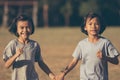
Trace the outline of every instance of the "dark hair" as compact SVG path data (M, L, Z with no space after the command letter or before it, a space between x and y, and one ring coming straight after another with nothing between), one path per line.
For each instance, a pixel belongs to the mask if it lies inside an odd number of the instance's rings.
M28 21L31 26L30 26L32 31L31 34L31 36L34 32L34 26L32 18L26 15L23 15L23 14L15 18L10 26L9 31L10 32L13 34L18 37L19 36L17 32L17 22L20 21Z
M88 34L86 30L83 28L86 26L86 22L88 18L92 19L96 17L96 19L97 17L100 23L100 29L99 34L102 34L104 31L106 27L105 21L104 21L102 16L98 14L93 12L89 12L86 16L85 18L84 16L84 19L81 25L81 31L87 35L88 35Z

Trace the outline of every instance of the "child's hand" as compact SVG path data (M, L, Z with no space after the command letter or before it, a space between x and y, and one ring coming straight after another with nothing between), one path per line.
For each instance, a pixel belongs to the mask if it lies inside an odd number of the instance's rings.
M20 56L23 52L23 48L19 48L18 50L17 48L16 55Z
M52 73L50 73L49 76L51 79L52 80L57 80L55 78L56 76Z
M99 50L97 53L97 57L101 59L102 59L102 55L103 56L101 51Z
M60 74L56 76L56 80L64 80L64 73L60 73Z

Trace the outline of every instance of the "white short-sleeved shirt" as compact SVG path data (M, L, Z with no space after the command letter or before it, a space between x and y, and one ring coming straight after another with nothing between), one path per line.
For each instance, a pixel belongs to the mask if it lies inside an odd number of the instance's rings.
M3 59L6 61L15 54L17 49L24 47L23 50L23 54L22 54L17 58L16 59L13 64L12 67L13 71L12 76L12 80L39 80L38 77L38 76L35 70L34 63L36 61L39 59L40 60L42 60L42 57L41 56L39 44L35 41L31 40L27 43L29 44L25 44L25 45L21 43L16 39L12 40L11 40L6 47L3 53Z
M106 57L104 56L113 58L119 55L118 51L115 48L109 40L105 38L101 37L98 42L94 43L89 42L88 39L89 38L83 39L85 40L80 41L75 50L73 54L73 57L79 59L83 60L82 61L80 68L80 80L108 80L108 68L107 59L105 58ZM104 57L103 59L99 59L96 55L98 51L102 51L102 53Z

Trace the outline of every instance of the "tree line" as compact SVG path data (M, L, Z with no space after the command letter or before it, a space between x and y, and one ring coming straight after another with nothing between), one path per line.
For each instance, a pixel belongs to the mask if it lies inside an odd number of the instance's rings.
M120 0L38 0L38 5L37 22L38 20L37 26L42 27L47 26L51 27L62 26L80 26L80 25L82 22L83 17L90 11L93 11L101 14L104 18L108 26L109 25L120 25ZM18 6L9 6L9 13L8 26L11 23L12 19L18 15L18 8L21 8ZM31 6L22 6L22 13L23 13L27 14L32 15L32 11L33 7ZM3 6L0 6L0 25L2 22L2 17L4 13L3 12Z

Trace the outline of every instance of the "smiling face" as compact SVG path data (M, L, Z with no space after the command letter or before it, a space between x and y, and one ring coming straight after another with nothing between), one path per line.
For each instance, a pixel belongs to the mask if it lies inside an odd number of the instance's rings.
M86 22L85 28L83 28L87 31L88 35L94 36L98 36L100 29L100 25L99 21L97 17L93 17L95 18L88 18Z
M31 26L28 21L18 21L17 24L17 32L19 36L19 38L23 39L26 40L24 39L29 39L29 37L31 34L31 27L29 26Z

